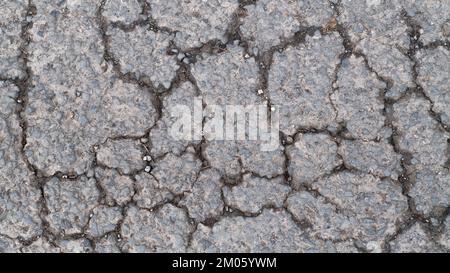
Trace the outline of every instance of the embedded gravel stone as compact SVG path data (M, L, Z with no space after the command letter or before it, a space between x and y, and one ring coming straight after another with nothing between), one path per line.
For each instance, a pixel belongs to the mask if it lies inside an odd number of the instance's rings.
M344 141L340 144L338 152L342 157L345 165L351 169L356 169L362 172L368 173L380 177L387 177L396 180L402 171L401 164L401 155L395 153L392 145L384 142L366 142L358 140L354 141Z
M155 157L161 156L169 152L179 155L184 151L189 144L198 144L201 140L194 140L190 130L181 131L182 135L176 134L175 136L172 131L180 128L176 128L176 122L180 115L185 115L186 112L179 108L181 106L189 110L192 118L194 115L194 109L196 101L200 102L200 107L202 107L201 102L202 102L201 97L197 96L197 93L193 84L189 82L185 82L180 87L176 88L167 96L162 99L163 110L161 119L157 122L155 127L150 131L151 147L150 153Z
M254 53L256 54L261 51L265 51L294 36L296 32L300 31L302 26L323 26L331 19L333 12L328 1L301 0L299 1L283 0L279 1L275 0L261 0L252 5L246 6L247 14L242 20L242 24L240 28L245 40L249 41Z
M270 180L265 178L261 178L255 177L250 174L244 175L242 183L234 187L224 187L223 190L224 199L228 207L234 208L247 213L258 213L265 207L274 207L279 208L283 206L283 203L291 189L286 183L283 178L275 178Z
M126 252L185 252L187 247L189 231L193 229L188 223L188 219L184 211L169 204L156 211L152 212L132 207L127 211L127 215L122 225L121 231L122 237L122 245L121 249Z
M408 209L407 199L402 193L402 189L398 183L388 179L380 179L368 174L356 174L346 171L325 178L318 181L312 185L313 189L318 191L328 202L331 202L344 215L351 219L351 226L353 237L366 247L367 251L377 252L382 250L384 240L387 236L395 234L396 230L396 225L403 220ZM342 221L337 221L341 226L344 222Z
M29 65L33 73L24 117L28 126L25 152L30 162L46 175L51 176L57 172L82 174L86 171L94 156L90 149L96 144L102 143L109 137L128 135L142 135L154 124L155 114L150 93L142 91L138 87L117 79L103 58L104 50L100 33L96 25L95 12L97 5L88 1L78 4L64 2L59 5L55 2L39 1L36 5L36 14L33 18L33 28L29 31L31 36Z
M167 49L170 43L173 39L173 36L162 32L155 32L147 26L138 26L132 32L126 32L118 28L112 28L108 30L107 34L110 40L110 50L115 59L119 62L122 74L133 73L136 77L142 81L164 89L168 89L179 67L176 62L175 57L167 54Z
M200 224L193 236L190 250L196 252L220 252L224 253L235 252L319 252L319 248L305 237L302 230L294 223L289 215L284 211L265 210L262 214L256 217L232 217L224 218L211 228Z
M202 163L194 154L186 153L179 157L172 154L168 154L160 161L156 163L154 168L151 173L158 182L159 186L164 188L175 194L181 194L192 189L193 185L197 179Z
M139 16L142 10L142 8L138 0L106 0L103 9L102 15L106 17L109 21L114 22L122 22L128 24L139 19Z
M32 173L28 168L21 153L22 147L22 131L17 113L18 109L18 105L16 101L19 91L17 87L8 83L0 81L0 233L14 239L19 237L26 239L39 235L41 232L41 221L39 217L40 203L40 192L38 187L31 179Z
M224 43L227 42L225 35L230 24L239 5L238 0L210 0L206 1L200 0L175 0L171 1L159 0L150 0L149 3L151 8L150 12L157 25L162 28L168 28L176 32L174 42L183 49L198 47L211 40L219 40Z
M94 237L98 237L103 236L107 233L115 230L117 225L122 218L122 212L119 207L115 207L99 206L94 209L90 217L89 225L87 231L88 234Z
M202 222L206 220L215 218L221 215L223 211L224 205L222 198L221 186L221 176L217 171L210 169L201 172L196 182L195 183L191 192L187 193L180 203L181 205L186 206L190 217L193 218L198 222Z
M72 180L53 178L44 185L44 196L48 212L45 218L53 232L57 234L63 234L67 235L81 233L88 223L91 212L96 206L99 197L99 193L96 187L96 183L94 179L90 179L83 176L75 180Z
M439 114L443 123L450 127L450 77L448 76L450 73L450 51L442 47L438 47L433 50L422 50L418 52L417 57L419 62L418 71L418 80L426 95L431 99L433 111Z
M407 230L398 236L395 240L390 243L392 253L412 253L410 252L421 253L425 252L428 253L439 253L443 251L433 242L420 223L416 223L411 227Z
M310 127L318 129L322 129L333 123L336 115L329 99L329 94L332 90L333 75L336 66L339 62L339 55L344 49L342 45L342 41L338 34L334 33L326 36L321 36L318 32L312 37L307 35L305 43L299 45L295 47L289 47L282 52L276 52L273 59L273 63L270 69L268 77L268 90L271 103L279 108L280 114L280 131L288 135L293 135L299 127Z
M338 146L329 135L320 133L321 134L298 134L295 143L286 147L286 153L289 159L288 171L292 178L291 184L297 188L305 184L310 184L320 177L331 173L333 169L341 165L342 161L337 154Z
M384 105L382 99L380 98L384 88L386 87L384 83L377 79L377 76L366 68L363 58L352 55L350 57L342 60L335 88L338 89L331 95L331 99L337 110L338 114L337 118L339 122L345 122L345 126L350 137L369 140L380 138L385 138L390 136L390 131L384 127L385 121L383 114Z
M22 28L22 22L25 20L28 1L22 0L10 0L6 1L1 1L0 6L1 11L0 18L0 78L23 78L25 74L22 68L23 64L23 61L20 56L21 54L21 47L23 42L21 38Z
M122 140L108 140L104 145L100 146L97 152L97 162L109 168L113 168L119 170L120 173L127 174L143 169L145 166L142 154L143 154L140 142L135 140L127 139Z
M173 194L168 190L166 185L161 184L157 181L153 175L147 173L143 173L136 175L135 180L136 194L132 197L138 207L150 209L156 206L167 202L173 199Z

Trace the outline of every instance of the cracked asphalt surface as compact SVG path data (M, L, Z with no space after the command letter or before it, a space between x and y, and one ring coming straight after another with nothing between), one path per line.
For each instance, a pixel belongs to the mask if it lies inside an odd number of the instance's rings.
M0 252L450 252L450 0L404 0L221 0L0 0ZM263 151L250 142L172 140L166 130L172 125L171 110L178 103L188 103L200 97L204 105L223 104L263 104L280 107L280 150Z

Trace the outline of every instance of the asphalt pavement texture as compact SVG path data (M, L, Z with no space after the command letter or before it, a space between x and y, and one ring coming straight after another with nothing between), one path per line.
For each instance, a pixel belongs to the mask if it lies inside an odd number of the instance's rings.
M0 0L0 252L362 252L450 252L450 0L170 0ZM199 139L173 139L168 132L175 121L171 114L176 105L190 103L197 98L201 105L266 105L269 112L279 112L279 149L264 151L255 141L209 140L204 135Z

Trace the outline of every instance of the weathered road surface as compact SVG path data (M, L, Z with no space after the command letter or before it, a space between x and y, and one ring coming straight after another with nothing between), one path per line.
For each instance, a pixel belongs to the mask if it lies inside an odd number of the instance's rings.
M0 0L0 252L414 252L450 252L450 1L376 0L190 0ZM207 138L178 140L171 138L168 132L174 122L171 112L178 104L189 105L197 98L204 105L267 105L268 112L279 111L280 148L263 152L255 141L214 141Z

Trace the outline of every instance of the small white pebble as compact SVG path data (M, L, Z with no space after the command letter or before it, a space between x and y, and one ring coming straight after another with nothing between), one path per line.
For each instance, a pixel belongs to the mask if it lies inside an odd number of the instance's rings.
M151 167L150 166L146 166L144 170L145 172L149 173L151 171Z
M144 156L143 159L145 161L151 161L151 156Z

